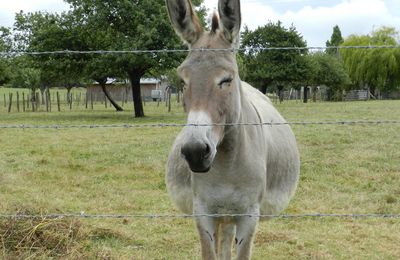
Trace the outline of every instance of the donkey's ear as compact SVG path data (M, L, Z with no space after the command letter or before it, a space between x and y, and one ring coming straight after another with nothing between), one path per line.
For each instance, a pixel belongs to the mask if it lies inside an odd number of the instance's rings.
M240 28L241 24L241 19L240 0L219 0L218 8L224 34L226 39L232 43L237 43L239 39Z
M185 41L190 45L197 41L203 31L198 18L193 9L192 4L190 0L166 0L167 7L171 22L177 34Z

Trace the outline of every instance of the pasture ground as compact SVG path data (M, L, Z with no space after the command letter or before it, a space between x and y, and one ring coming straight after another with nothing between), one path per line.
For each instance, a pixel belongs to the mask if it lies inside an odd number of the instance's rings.
M0 214L17 213L41 214L52 213L125 214L179 214L170 201L164 184L164 170L169 149L179 129L174 127L166 128L104 129L0 129ZM324 213L400 213L400 125L392 125L325 125L293 126L298 142L301 155L301 178L297 192L285 214ZM200 259L200 246L192 219L75 219L47 220L43 219L20 221L0 219L0 259L31 258L39 259L55 258L72 259ZM253 259L349 259L398 259L400 255L400 219L299 218L295 219L277 219L260 223L253 251ZM0 125L20 125L89 124L93 125L184 122L184 115L179 105L174 104L171 114L167 113L165 106L156 107L156 103L147 103L145 107L146 119L132 119L132 111L117 113L111 109L105 110L99 103L94 111L76 108L71 111L45 113L10 113L0 104ZM331 103L303 103L287 102L276 105L288 121L365 120L387 119L400 121L400 101L372 101L366 102Z

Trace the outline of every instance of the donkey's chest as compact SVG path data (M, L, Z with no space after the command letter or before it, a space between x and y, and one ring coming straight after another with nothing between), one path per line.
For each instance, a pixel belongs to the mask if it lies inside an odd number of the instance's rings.
M247 213L251 207L259 203L265 192L265 174L259 173L255 174L241 171L239 172L232 172L228 174L224 173L212 171L206 175L200 176L193 175L192 184L194 204L194 210L200 212L205 212L213 214L238 214Z

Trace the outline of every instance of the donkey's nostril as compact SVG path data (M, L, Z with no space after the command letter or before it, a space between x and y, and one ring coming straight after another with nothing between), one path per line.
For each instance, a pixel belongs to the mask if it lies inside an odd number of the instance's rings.
M209 144L205 144L206 148L205 146L204 156L203 154L204 159L208 159L211 154L210 144L209 146Z
M211 152L210 146L206 143L197 142L195 143L190 143L185 145L181 148L181 152L185 157L188 160L200 160L205 159L209 157Z

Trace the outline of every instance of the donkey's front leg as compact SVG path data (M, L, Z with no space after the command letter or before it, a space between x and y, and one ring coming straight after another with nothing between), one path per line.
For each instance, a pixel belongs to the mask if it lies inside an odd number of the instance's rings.
M251 216L244 216L238 218L236 222L236 230L237 228L236 234L235 241L237 249L237 260L245 260L250 259L253 240L256 229L257 224L259 220L259 217ZM251 214L258 215L259 210L257 213L252 212Z
M212 260L217 259L216 252L216 246L218 245L217 236L216 232L218 231L217 228L217 222L214 217L209 217L199 216L196 221L198 232L200 237L202 254L202 258L206 260Z

